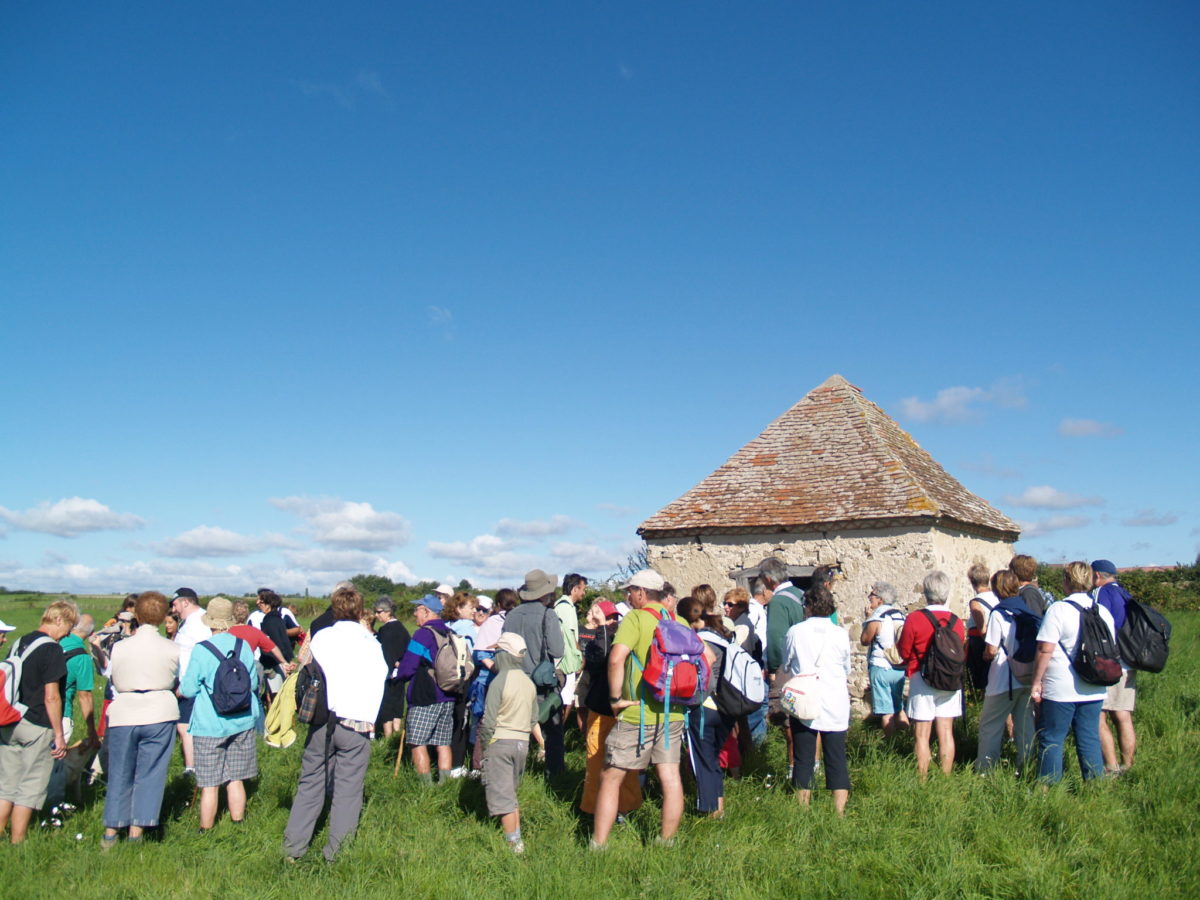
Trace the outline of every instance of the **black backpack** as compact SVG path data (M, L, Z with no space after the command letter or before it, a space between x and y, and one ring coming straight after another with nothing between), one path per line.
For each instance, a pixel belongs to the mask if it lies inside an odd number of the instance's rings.
M951 614L946 624L942 625L936 617L926 609L920 610L929 620L934 630L931 640L920 665L920 672L925 683L934 690L947 691L961 690L966 660L966 651L964 643L952 629L958 621L957 617Z
M295 691L298 720L315 728L325 725L330 717L329 713L326 680L322 667L314 659L301 668L297 677Z
M247 712L251 707L251 680L248 668L240 659L241 651L244 641L235 637L235 647L227 654L223 654L215 645L208 641L201 642L201 646L206 648L217 657L219 661L210 690L210 694L214 708L219 715L235 715Z
M1117 636L1117 641L1120 657L1130 668L1155 673L1162 671L1167 661L1171 631L1171 624L1161 613L1149 606L1126 595L1126 616Z
M1112 686L1122 679L1122 668L1118 658L1119 654L1110 628L1101 616L1099 604L1094 602L1085 609L1073 601L1064 600L1080 612L1079 636L1074 656L1070 655L1060 641L1059 645L1068 656L1077 675L1085 682L1098 685Z

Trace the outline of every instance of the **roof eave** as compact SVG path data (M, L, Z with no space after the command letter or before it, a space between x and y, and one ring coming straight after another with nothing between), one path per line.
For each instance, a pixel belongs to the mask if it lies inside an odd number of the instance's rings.
M733 526L712 525L675 528L647 526L640 526L637 532L644 540L663 538L703 536L710 535L773 534L802 533L862 530L870 530L893 527L950 527L982 537L1012 542L1017 541L1020 535L1019 529L1005 529L943 516L924 516L887 517L839 520L821 522L781 524L777 523Z

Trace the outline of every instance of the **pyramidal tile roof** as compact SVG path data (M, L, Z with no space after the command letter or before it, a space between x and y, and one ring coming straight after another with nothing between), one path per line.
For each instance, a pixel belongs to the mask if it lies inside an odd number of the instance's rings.
M891 418L840 375L833 375L783 414L700 483L642 523L638 533L647 538L707 533L798 530L820 525L869 528L903 524L940 524L965 526L967 530L1014 541L1020 533L1016 523L965 488L950 475Z

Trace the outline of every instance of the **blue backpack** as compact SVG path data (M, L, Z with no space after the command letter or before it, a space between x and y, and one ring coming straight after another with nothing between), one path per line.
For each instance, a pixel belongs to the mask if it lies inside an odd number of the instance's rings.
M215 645L208 641L201 642L201 646L206 648L217 657L219 661L210 690L210 694L214 708L219 715L229 716L244 713L251 709L251 680L248 668L241 660L241 650L244 643L242 639L235 637L235 647L227 654L223 654Z
M1009 684L1009 693L1011 697L1014 679L1024 685L1028 685L1032 683L1037 653L1037 635L1042 623L1042 617L1031 611L1020 596L1002 599L994 608L994 612L998 613L1009 622L1016 624L1016 645L1010 649L1001 639L1001 646L1008 658Z

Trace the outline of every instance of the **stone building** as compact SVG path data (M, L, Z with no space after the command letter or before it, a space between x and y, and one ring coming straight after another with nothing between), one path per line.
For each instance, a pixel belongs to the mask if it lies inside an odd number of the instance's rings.
M894 583L906 610L918 605L921 579L931 570L940 568L954 579L953 610L963 616L971 593L965 572L974 561L982 561L993 570L1006 566L1020 531L1013 521L962 486L883 411L840 375L834 375L798 402L696 486L643 522L638 531L647 543L649 562L684 594L699 583L711 583L719 595L737 583L746 584L765 555L776 555L789 564L795 582L803 586L815 565L839 566L843 577L833 585L841 622L849 628L855 647L870 584L880 579ZM865 683L862 655L856 662L855 695L860 697Z

